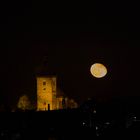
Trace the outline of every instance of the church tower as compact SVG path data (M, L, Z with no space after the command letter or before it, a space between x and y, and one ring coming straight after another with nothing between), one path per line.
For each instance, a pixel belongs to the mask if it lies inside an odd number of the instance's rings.
M38 76L37 79L37 110L40 111L51 110L55 110L57 105L56 104L56 77L54 76Z

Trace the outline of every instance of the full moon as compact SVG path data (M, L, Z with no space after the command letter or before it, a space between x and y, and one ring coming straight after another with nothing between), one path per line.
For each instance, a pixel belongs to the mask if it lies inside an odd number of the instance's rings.
M107 73L107 69L103 64L99 63L96 63L92 65L90 69L91 74L95 77L98 78L100 78L104 77Z

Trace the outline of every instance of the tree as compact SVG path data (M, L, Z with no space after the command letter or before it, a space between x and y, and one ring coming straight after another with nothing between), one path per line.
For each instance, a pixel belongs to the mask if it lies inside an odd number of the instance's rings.
M68 102L68 108L77 108L78 106L78 105L73 99L69 99Z
M18 102L17 107L22 110L30 110L31 108L31 103L27 95L24 95L20 97Z

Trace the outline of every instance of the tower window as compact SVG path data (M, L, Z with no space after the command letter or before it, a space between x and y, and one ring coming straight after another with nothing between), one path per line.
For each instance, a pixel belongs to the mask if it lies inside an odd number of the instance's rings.
M46 85L46 82L43 82L43 85Z

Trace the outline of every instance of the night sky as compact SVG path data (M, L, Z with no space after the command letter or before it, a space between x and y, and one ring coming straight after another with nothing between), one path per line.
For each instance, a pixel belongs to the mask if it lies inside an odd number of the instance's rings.
M2 10L1 25L1 38L0 55L1 67L0 71L1 73L0 98L1 104L4 103L10 105L16 104L20 95L27 94L33 101L36 96L36 74L43 71L47 74L56 74L58 78L58 86L68 97L73 98L79 103L81 103L91 97L106 100L116 97L122 97L135 96L140 97L139 84L139 79L140 75L139 68L139 40L137 34L139 34L137 16L135 11L129 13L124 3L118 4L112 3L112 7L105 3L101 4L97 3L92 7L76 7L71 9L66 6L63 11L60 7L56 8L53 4L51 9L50 5L46 3L43 4L39 3L10 3ZM103 79L95 79L90 73L90 66L96 62L102 63L108 68L108 73Z

